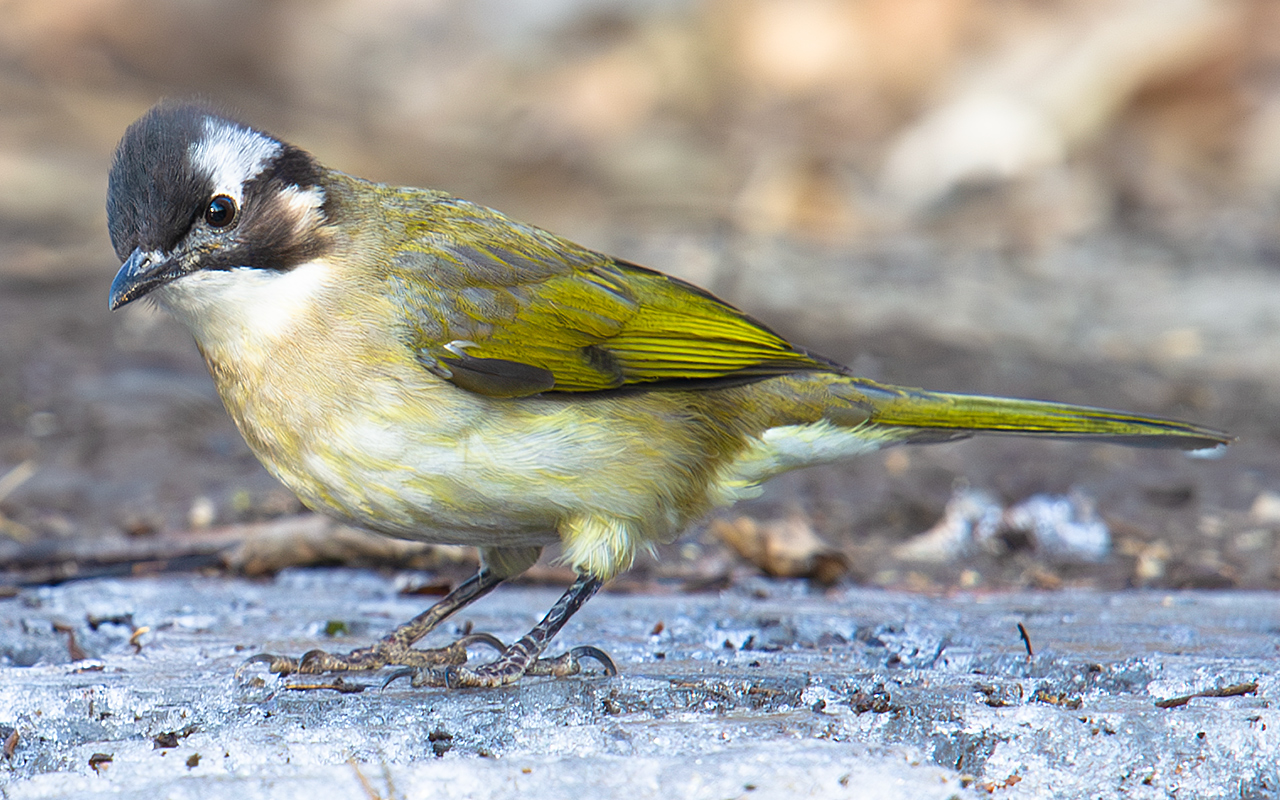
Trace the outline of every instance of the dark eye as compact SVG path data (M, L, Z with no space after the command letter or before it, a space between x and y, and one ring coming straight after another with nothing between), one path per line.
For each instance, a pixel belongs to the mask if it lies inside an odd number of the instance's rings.
M214 228L223 228L229 226L236 218L236 205L233 199L225 195L217 195L211 199L204 213L204 218L207 224Z

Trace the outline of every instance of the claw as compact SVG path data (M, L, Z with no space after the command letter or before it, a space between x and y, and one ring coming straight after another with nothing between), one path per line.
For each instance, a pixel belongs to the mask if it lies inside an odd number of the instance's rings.
M583 673L580 659L589 658L598 662L604 667L604 675L611 677L617 675L617 667L609 655L599 648L592 646L578 646L557 657L540 659L530 664L525 674L533 676L569 677Z
M333 656L325 651L318 649L314 649L305 653L298 661L296 671L300 673L311 674L318 674L333 669L335 665L328 663L335 660Z
M500 670L487 669L493 664L489 664L474 670L459 666L450 666L432 676L419 676L415 685L424 686L440 686L452 690L467 688L494 688L515 682L520 677L519 673L507 674Z
M500 653L506 651L506 645L497 637L487 633L474 633L462 637L455 642L452 646L458 646L465 648L475 644L485 644L491 647Z
M431 687L442 688L458 688L456 673L459 669L466 669L458 666L450 666L443 669L419 669L410 684L415 688Z
M268 665L268 671L275 674L288 675L299 670L299 660L288 656L282 656L266 653L259 653L247 659L236 671L236 677L239 678L244 669L255 663L264 663Z
M418 667L399 670L388 677L381 688L385 689L393 682L401 678L410 678L410 687L417 688L429 687L434 688L455 689L475 685L469 682L468 678L476 674L472 671L455 665L442 668Z
M393 681L408 677L413 688L431 687L456 688L461 685L457 678L458 665L451 665L442 669L427 667L414 667L398 670L388 677L381 688L386 689ZM474 633L460 638L443 650L452 651L461 651L464 655L467 647L478 644L488 645L500 653L504 652L506 647L497 637L487 633Z
M394 671L384 682L380 687L380 691L385 689L393 682L401 678L411 678L411 685L416 674L419 670L416 668L408 668Z
M590 645L575 647L569 651L569 655L573 656L575 659L590 658L596 661L604 667L604 674L609 677L615 677L618 673L618 669L615 663L609 655L599 648Z

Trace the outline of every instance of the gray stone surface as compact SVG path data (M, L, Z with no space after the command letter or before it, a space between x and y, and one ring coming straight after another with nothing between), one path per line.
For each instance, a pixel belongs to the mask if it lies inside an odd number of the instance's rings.
M365 642L421 609L431 598L398 595L395 581L371 572L299 569L265 582L187 576L94 581L27 590L0 605L0 733L18 732L17 748L0 762L0 797L474 797L565 798L578 792L635 798L817 797L936 798L976 796L993 787L1003 797L1275 797L1280 790L1276 757L1280 719L1274 708L1280 599L1268 593L1033 593L926 597L850 588L819 594L798 583L758 581L715 595L602 595L587 605L556 641L557 649L589 642L610 650L622 670L617 678L536 679L512 688L484 691L413 690L402 679L379 691L385 673L352 679L371 688L361 693L288 690L281 679L240 665L257 651L300 653L315 646L342 650ZM447 642L467 620L508 640L522 633L556 597L556 590L512 587L482 600L432 639ZM1193 699L1180 708L1159 708L1156 700L1257 681L1254 695ZM66 625L89 659L70 662ZM1027 628L1036 653L1028 659L1016 628ZM326 637L333 622L345 623L348 636ZM89 761L99 752L112 758L95 772ZM168 732L177 747L158 747L155 740ZM142 625L140 653L128 639Z

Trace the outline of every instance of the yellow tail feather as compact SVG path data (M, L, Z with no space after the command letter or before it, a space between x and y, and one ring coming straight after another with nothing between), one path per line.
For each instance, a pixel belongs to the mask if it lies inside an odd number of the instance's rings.
M971 433L1000 433L1061 438L1094 439L1134 446L1166 447L1194 450L1218 447L1234 441L1234 437L1222 431L1181 421L1120 411L1042 401L974 395L940 393L886 386L859 380L858 388L874 408L870 424L908 429L905 441L960 438Z

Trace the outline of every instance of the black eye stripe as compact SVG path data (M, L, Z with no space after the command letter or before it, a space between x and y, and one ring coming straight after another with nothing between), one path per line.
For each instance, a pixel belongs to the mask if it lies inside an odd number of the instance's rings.
M203 214L205 222L211 227L218 229L227 227L234 222L237 214L236 202L231 197L224 195L215 195L208 203Z

